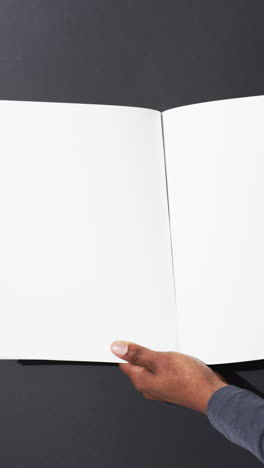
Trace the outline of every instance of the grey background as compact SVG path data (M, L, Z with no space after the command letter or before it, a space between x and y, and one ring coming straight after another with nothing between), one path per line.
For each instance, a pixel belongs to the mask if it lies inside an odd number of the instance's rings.
M0 0L0 99L62 101L128 105L162 109L203 101L260 94L264 92L263 31L264 2L255 0L111 0ZM147 401L131 387L116 365L44 363L28 363L0 361L0 465L6 468L87 467L143 468L196 467L256 467L261 465L252 455L228 442L210 426L205 416L168 404ZM222 366L217 368L234 383L254 388L260 392L264 390L264 362Z

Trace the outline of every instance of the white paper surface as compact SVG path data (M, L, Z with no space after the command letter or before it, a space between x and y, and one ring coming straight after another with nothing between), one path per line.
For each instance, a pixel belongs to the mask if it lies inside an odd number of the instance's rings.
M264 358L263 334L264 322L264 96L196 104L163 112L171 219L175 270L179 350L196 356L209 363L231 362Z
M172 267L167 209L160 112L143 109L76 104L8 102L2 101L0 105L0 358L112 361L118 361L109 350L111 342L117 339L125 339L158 349L167 349L175 345L176 336L174 324L175 317Z

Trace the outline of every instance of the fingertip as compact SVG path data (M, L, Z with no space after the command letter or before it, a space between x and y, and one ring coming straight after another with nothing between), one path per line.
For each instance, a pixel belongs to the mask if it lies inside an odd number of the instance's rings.
M111 349L112 353L118 357L122 358L127 354L128 350L128 346L127 342L123 341L116 341L111 344Z

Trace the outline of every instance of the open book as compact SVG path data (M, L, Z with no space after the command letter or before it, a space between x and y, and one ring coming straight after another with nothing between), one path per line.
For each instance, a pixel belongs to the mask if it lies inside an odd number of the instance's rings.
M120 362L110 351L111 342L122 338L158 350L179 351L193 355L210 364L260 359L264 358L263 334L264 318L264 97L260 96L196 104L161 112L155 110L127 107L79 104L0 101L0 359L39 359Z

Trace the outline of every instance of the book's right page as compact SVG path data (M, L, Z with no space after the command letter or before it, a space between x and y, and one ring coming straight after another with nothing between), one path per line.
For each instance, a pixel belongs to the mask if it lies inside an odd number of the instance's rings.
M182 352L194 355L209 364L260 359L264 358L263 332L264 322L264 96L256 96L196 104L170 110L163 113L163 119L171 227L174 261L179 345Z

